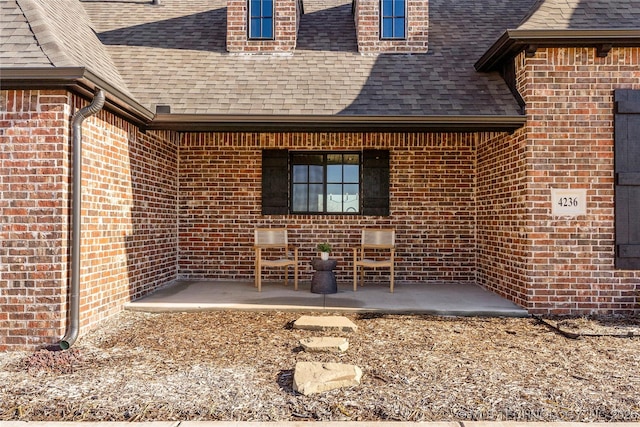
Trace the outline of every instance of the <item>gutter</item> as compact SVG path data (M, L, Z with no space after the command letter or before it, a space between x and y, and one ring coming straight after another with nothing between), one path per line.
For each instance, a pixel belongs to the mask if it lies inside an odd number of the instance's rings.
M81 184L82 174L82 124L85 119L96 114L103 108L105 101L105 94L103 90L97 88L95 96L91 104L77 111L72 118L73 169L72 202L72 253L71 264L72 274L70 286L70 298L67 330L59 344L61 349L65 350L71 347L77 339L79 333L80 279L81 233L81 194L82 188Z
M474 65L475 70L485 72L498 70L503 61L518 54L521 50L530 49L534 52L537 47L595 47L598 51L600 56L605 56L611 47L635 47L640 46L640 29L617 29L595 30L566 29L554 30L532 30L513 29L505 31Z
M105 108L135 124L142 127L155 118L153 113L136 101L128 94L112 85L84 67L54 67L48 68L34 67L32 68L0 68L0 89L65 89L89 99L94 96L95 91L100 88L107 92L105 100Z
M191 114L169 114L159 113L145 128L149 130L163 130L209 132L374 132L420 132L424 131L437 132L455 131L460 132L487 131L514 131L526 124L526 116L522 115L488 116L362 116L348 115L337 116L299 115L213 115Z

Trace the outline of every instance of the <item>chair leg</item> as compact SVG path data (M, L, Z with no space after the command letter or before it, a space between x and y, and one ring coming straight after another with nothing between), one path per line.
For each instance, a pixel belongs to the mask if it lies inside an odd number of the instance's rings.
M294 266L294 290L297 291L298 289L298 267L297 262Z
M258 289L258 292L261 292L261 267L259 266L257 271L256 274L256 285Z
M258 287L259 289L259 279L261 271L260 261L261 253L260 249L256 247L255 251L255 255L254 274L254 287Z
M354 259L353 274L353 291L356 292L357 290L357 266Z
M285 275L284 282L285 286L288 286L288 282L289 266L285 266Z
M394 291L394 269L393 264L390 268L390 293L393 293Z

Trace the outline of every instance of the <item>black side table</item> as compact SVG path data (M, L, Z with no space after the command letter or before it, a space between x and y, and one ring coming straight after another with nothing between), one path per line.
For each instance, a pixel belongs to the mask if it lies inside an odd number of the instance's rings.
M334 272L333 271L337 265L337 260L333 259L323 260L319 258L315 258L311 262L315 272L314 272L311 284L311 292L313 293L324 294L337 293L337 284Z

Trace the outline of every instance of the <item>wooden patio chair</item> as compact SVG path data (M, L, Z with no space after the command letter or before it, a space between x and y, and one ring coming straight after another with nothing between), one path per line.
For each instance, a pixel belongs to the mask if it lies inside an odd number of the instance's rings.
M294 266L294 289L298 290L298 248L292 245L288 244L287 229L283 228L255 228L255 235L254 243L255 255L255 285L261 293L261 283L262 267L285 267L285 285L288 285L289 266Z
M390 268L390 292L393 293L394 289L394 265L395 243L395 229L362 229L361 243L360 247L354 248L353 272L354 283L353 285L354 293L357 289L358 277L358 269L360 269L360 275L361 287L364 282L364 268ZM368 259L367 255L374 255Z

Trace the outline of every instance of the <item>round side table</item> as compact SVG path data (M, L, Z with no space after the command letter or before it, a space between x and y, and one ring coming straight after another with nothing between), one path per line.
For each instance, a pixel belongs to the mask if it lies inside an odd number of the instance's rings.
M333 259L325 260L321 260L320 258L316 258L311 261L311 263L315 271L311 283L311 292L313 293L324 294L337 293L337 284L334 272L333 271L337 265L337 260Z

